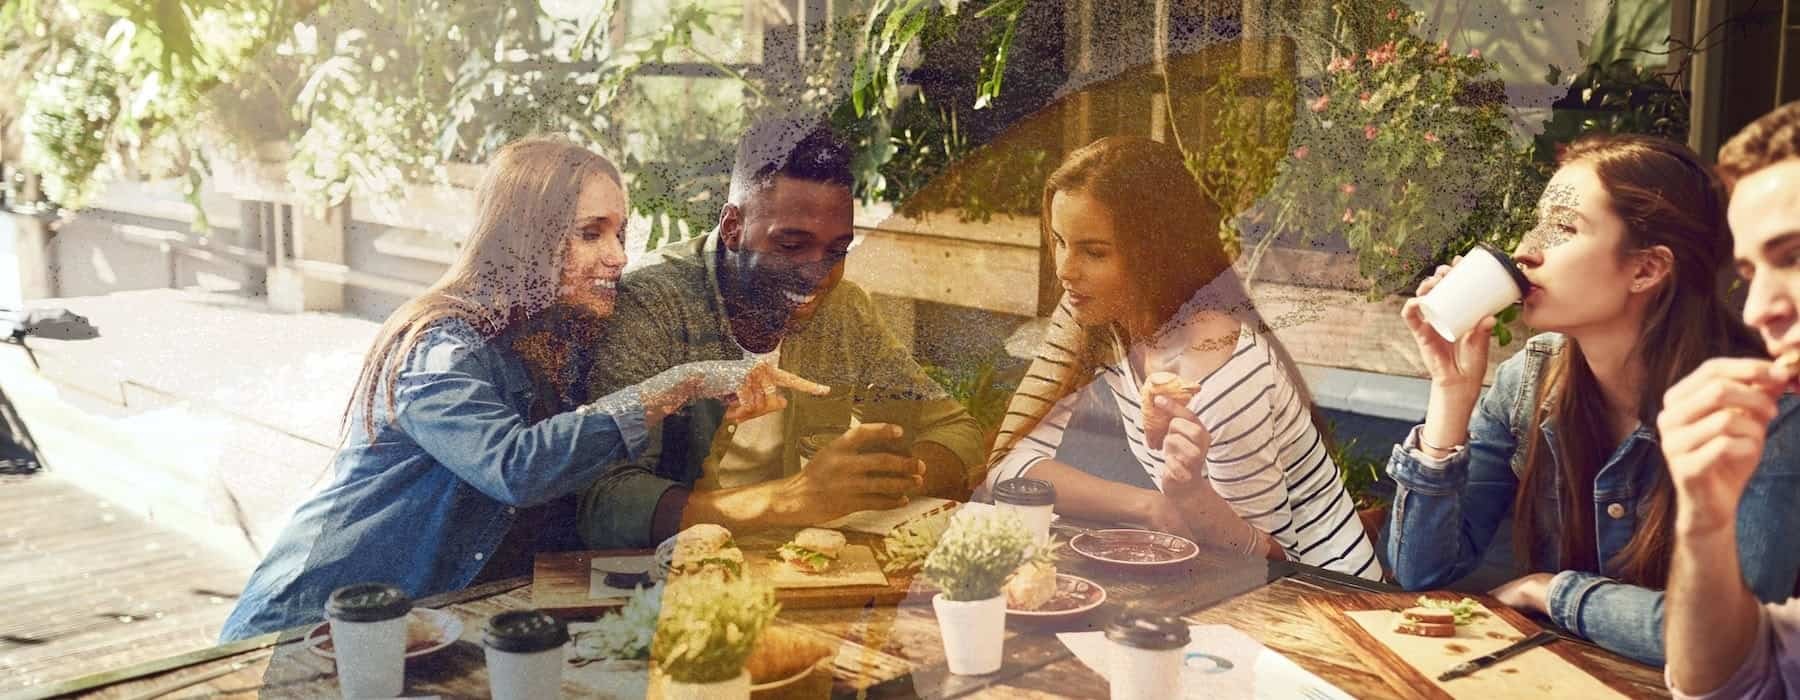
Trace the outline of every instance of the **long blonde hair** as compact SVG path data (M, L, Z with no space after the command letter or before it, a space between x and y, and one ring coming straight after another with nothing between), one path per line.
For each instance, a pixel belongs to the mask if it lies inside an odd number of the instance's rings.
M395 407L395 381L401 366L424 332L435 324L448 319L462 319L488 340L553 304L558 294L562 266L581 190L596 176L604 176L623 189L621 173L609 159L562 138L530 137L505 145L490 159L478 189L476 220L457 260L423 293L401 305L383 324L365 358L355 389L343 417L346 431L358 406L363 412L366 431L375 431L375 397L384 395L390 419Z

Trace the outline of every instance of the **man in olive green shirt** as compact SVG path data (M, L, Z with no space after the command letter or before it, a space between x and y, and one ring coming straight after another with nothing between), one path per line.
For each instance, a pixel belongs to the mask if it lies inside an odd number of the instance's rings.
M843 279L843 261L853 240L850 152L827 131L790 122L767 122L754 127L740 145L731 191L717 229L700 238L662 248L624 277L615 313L603 326L588 390L604 394L688 361L765 357L780 367L833 388L831 397L789 396L784 410L739 424L726 421L722 402L697 402L660 424L643 459L601 478L581 498L580 531L589 547L630 548L651 546L689 524L708 522L732 528L817 525L854 511L896 507L919 494L961 499L983 474L983 437L975 419L933 382L881 323L866 293Z

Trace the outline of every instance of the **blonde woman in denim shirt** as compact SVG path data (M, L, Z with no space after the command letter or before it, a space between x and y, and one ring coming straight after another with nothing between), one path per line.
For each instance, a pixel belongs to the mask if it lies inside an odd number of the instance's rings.
M785 404L776 387L823 390L771 368L736 362L686 364L562 414L533 416L542 392L571 382L532 376L554 358L525 359L515 347L519 330L531 328L554 302L559 312L611 316L618 280L626 262L623 239L627 204L619 173L612 162L563 140L535 138L509 144L494 155L478 192L477 219L460 257L432 287L394 312L378 332L345 415L345 439L334 459L334 478L323 490L301 505L251 577L220 636L227 641L319 620L332 589L372 580L396 585L415 598L465 588L497 560L526 561L542 533L515 526L529 512L579 488L643 451L647 427L692 398L736 393L732 411L745 418Z
M1447 586L1476 569L1502 520L1513 514L1516 544L1531 573L1492 592L1507 605L1549 616L1554 622L1610 650L1656 665L1663 661L1663 589L1668 578L1675 512L1672 487L1654 427L1666 389L1711 357L1763 355L1762 346L1721 294L1733 245L1724 222L1724 199L1715 177L1681 144L1643 137L1598 137L1570 145L1540 204L1540 224L1523 240L1515 257L1532 287L1523 302L1522 323L1547 332L1499 367L1493 387L1482 393L1492 320L1452 345L1425 326L1415 298L1403 310L1433 381L1426 421L1394 450L1388 471L1398 484L1387 549L1394 576L1408 590ZM1800 529L1800 466L1787 456L1800 446L1793 397L1786 397L1770 423L1768 449L1738 513L1743 575L1763 600L1786 599L1800 571L1800 549L1776 541ZM1419 286L1420 296L1434 287L1447 267Z

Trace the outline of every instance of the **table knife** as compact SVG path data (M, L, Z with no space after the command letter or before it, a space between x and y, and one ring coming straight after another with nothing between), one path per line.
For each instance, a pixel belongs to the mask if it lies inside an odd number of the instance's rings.
M1481 669L1489 667L1507 658L1536 647L1544 645L1557 639L1556 633L1545 630L1493 652L1456 665L1436 678L1440 682L1445 682L1471 674Z

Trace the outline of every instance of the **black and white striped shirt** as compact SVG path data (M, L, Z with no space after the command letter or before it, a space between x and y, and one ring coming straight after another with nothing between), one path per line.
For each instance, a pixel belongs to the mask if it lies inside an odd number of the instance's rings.
M1274 537L1292 560L1378 581L1382 573L1352 501L1296 387L1263 336L1243 325L1231 357L1206 377L1189 405L1213 438L1207 457L1207 477L1214 488L1246 522ZM1059 370L1073 366L1072 342L1078 333L1065 303L1059 308L1037 356L1013 400L998 440L1004 445L1054 393ZM1118 406L1128 444L1139 464L1160 488L1164 461L1161 451L1146 446L1139 399L1142 377L1137 377L1115 335L1112 359L1095 372ZM1056 457L1079 391L1059 399L1038 425L990 464L988 486L1024 474L1038 463Z

